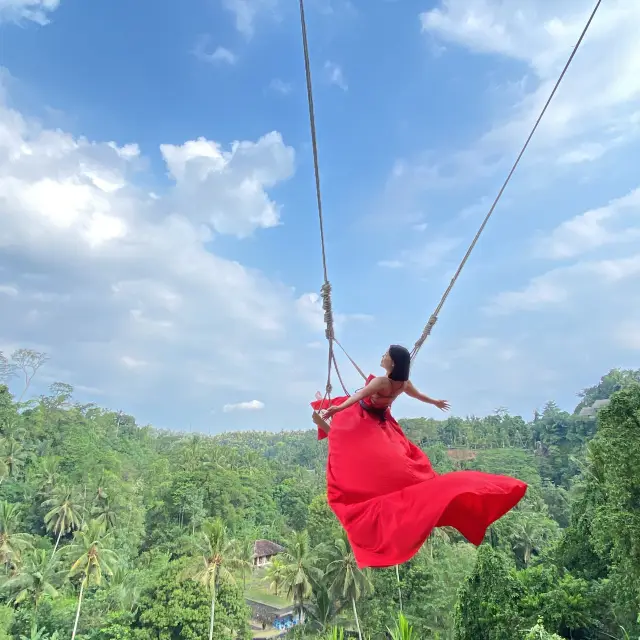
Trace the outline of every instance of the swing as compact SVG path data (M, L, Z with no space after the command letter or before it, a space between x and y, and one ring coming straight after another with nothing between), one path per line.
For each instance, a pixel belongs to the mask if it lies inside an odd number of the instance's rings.
M322 203L314 105L307 32L304 4L304 0L299 0L302 39L312 147L322 260L324 275L324 282L321 288L322 304L326 329L325 334L328 341L328 372L324 398L330 400L332 388L331 379L332 368L334 368L345 393L349 395L340 373L334 351L334 345L338 346L361 376L366 382L367 378L363 371L349 355L335 337L333 313L331 297L331 285L328 278ZM411 352L412 362L429 337L443 307L478 241L491 217L541 122L562 81L584 39L603 0L598 0L583 30L521 150L492 204L435 309L423 329ZM328 433L330 426L316 410L312 417L314 422Z
M396 567L412 558L420 549L435 527L455 527L471 544L481 544L490 525L503 516L519 502L526 493L527 484L514 478L469 470L440 474L434 471L426 454L405 436L400 426L388 411L376 418L361 404L354 403L341 376L335 353L335 345L343 351L367 384L371 381L344 349L335 336L330 284L328 276L311 76L303 0L299 0L318 211L324 280L321 291L328 351L328 366L325 396L311 403L319 440L330 436L327 470L327 494L329 505L345 530L359 567ZM442 309L506 188L569 67L602 1L599 0L522 149L439 302L410 353L405 351L406 361L413 362L435 325ZM345 392L345 397L331 399L331 376L334 369ZM321 413L322 409L346 403L329 423Z

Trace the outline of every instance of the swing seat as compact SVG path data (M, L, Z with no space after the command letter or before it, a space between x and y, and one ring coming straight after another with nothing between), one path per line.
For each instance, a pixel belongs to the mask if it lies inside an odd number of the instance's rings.
M330 424L322 417L318 411L313 411L312 415L312 419L315 425L320 429L326 434L328 435L330 428Z

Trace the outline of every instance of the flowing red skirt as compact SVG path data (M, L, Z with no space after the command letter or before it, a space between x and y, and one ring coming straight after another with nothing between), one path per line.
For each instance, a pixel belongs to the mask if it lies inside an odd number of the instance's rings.
M405 563L417 553L435 527L449 526L455 528L471 543L479 545L484 538L487 528L511 509L521 500L527 489L525 482L509 477L473 471L460 471L440 475L433 470L427 455L409 440L388 411L384 422L356 404L333 416L329 436L329 448L326 477L329 504L346 531L359 567L387 567ZM315 410L329 406L327 400L310 403ZM346 397L332 399L330 404L341 404ZM326 438L327 434L319 428L318 439Z

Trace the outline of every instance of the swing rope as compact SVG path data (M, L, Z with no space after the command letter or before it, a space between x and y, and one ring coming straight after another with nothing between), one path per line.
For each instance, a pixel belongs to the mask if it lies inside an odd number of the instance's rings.
M603 0L598 0L584 28L546 102L529 135L496 197L493 203L471 243L435 310L430 317L422 332L421 336L416 342L411 353L412 360L416 357L421 348L428 338L448 297L452 290L494 211L522 158L527 148L569 68Z
M328 361L327 378L325 392L325 399L330 399L332 389L331 376L333 367L346 394L349 395L338 366L334 349L335 336L333 311L331 294L332 290L328 276L321 189L314 105L306 23L303 0L299 0L300 13L305 69L310 127L313 156L316 194L321 246L324 282L321 288L322 307L324 312L325 332L328 343Z
M325 398L331 395L331 370L334 366L344 391L349 395L339 371L335 354L334 344L338 345L361 376L366 380L366 375L335 338L334 320L331 295L331 286L328 276L320 180L320 176L310 62L304 4L304 0L299 1L305 70L315 179L317 206L318 211L324 280L321 290L322 304L326 328L325 332L329 345L328 371ZM499 202L550 105L585 37L603 0L598 0L584 28L536 121L495 199L468 248L436 308L429 318L411 352L411 357L413 361L429 337L442 309Z

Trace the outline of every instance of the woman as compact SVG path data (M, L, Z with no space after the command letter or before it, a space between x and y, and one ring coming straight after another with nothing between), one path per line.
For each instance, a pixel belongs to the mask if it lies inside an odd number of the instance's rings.
M323 410L325 420L332 418L329 433L329 453L327 465L327 491L329 504L348 534L359 567L386 567L404 563L414 556L436 526L453 526L475 546L481 543L488 527L517 504L526 492L527 485L517 479L474 471L462 471L440 475L434 472L427 456L407 438L389 411L393 401L403 393L447 411L449 404L443 400L434 400L419 392L409 380L410 354L405 348L393 344L380 362L387 375L379 377L370 376L365 387L352 396L314 402L312 406L316 411ZM328 437L323 428L318 426L318 440Z

